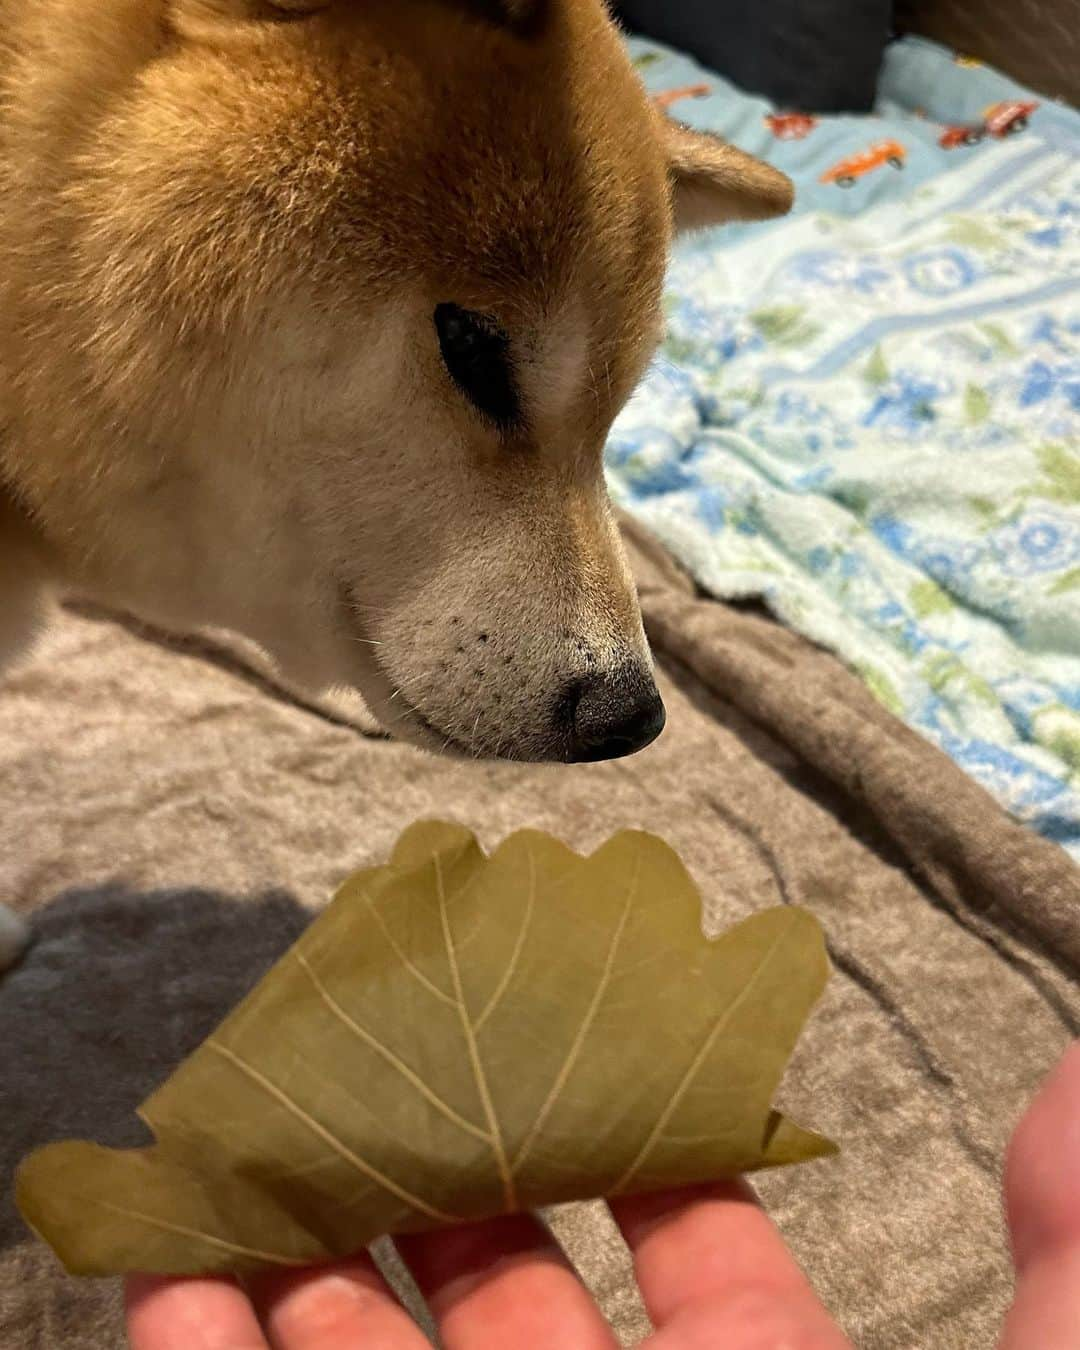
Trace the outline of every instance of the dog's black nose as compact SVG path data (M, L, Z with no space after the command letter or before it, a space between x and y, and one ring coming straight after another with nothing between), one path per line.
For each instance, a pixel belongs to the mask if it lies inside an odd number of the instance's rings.
M570 758L572 762L591 762L621 758L645 748L661 734L666 722L665 707L651 675L635 667L605 675L597 674L580 681L568 694L566 705L569 712L572 708L572 737Z

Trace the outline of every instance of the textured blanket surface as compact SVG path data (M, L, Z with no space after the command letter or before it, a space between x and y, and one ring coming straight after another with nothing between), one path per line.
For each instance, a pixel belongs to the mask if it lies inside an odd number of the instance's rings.
M758 615L707 601L644 540L633 554L670 711L670 729L648 753L620 763L569 769L450 763L374 737L356 708L300 701L225 652L138 634L113 621L67 614L39 652L0 685L0 891L35 920L36 942L22 966L0 980L0 1345L5 1350L119 1350L123 1343L116 1283L71 1281L21 1225L10 1201L11 1171L22 1154L45 1141L79 1134L119 1145L141 1139L131 1111L287 946L348 870L383 859L399 830L419 816L458 818L492 844L519 825L539 825L586 849L624 825L655 829L679 850L701 887L711 930L777 901L809 905L825 924L836 971L783 1086L783 1107L842 1143L839 1159L760 1179L760 1192L821 1292L861 1347L975 1350L990 1346L1011 1286L998 1206L1001 1149L1024 1104L1080 1026L1080 875L1063 850L1012 823L952 762L893 717L835 659ZM554 1225L628 1345L646 1331L623 1249L598 1205L560 1211Z
M875 115L787 119L679 55L642 41L633 47L651 90L679 94L670 115L725 135L789 173L798 185L795 214L771 225L707 231L679 248L668 281L668 338L661 359L619 422L609 450L610 480L622 504L658 534L713 595L762 596L785 623L842 655L890 709L944 749L1014 814L1080 856L1080 177L1080 115L925 41L905 38L887 52Z

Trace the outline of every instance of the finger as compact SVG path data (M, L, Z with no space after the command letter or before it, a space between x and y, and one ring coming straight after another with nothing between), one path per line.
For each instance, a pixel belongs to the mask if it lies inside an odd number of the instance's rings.
M125 1284L125 1304L130 1350L246 1350L268 1350L267 1343L248 1298L235 1282L223 1279L173 1279L145 1276L131 1276Z
M1051 1257L1035 1260L1028 1265L1019 1281L1013 1304L1008 1314L999 1350L1044 1350L1080 1346L1080 1244L1070 1249L1061 1250Z
M1053 1072L1015 1132L1006 1159L1005 1186L1008 1218L1017 1268L1021 1273L1032 1260L1080 1240L1080 1043L1075 1044Z
M554 1240L538 1221L528 1216L515 1216L435 1234L398 1239L398 1247L437 1319L444 1350L505 1350L506 1346L530 1350L614 1350L618 1342L576 1275L572 1271Z
M647 1309L659 1333L649 1344L657 1350L677 1343L681 1350L722 1344L728 1350L779 1343L794 1350L851 1350L848 1342L816 1297L810 1284L745 1182L732 1182L699 1187L675 1193L614 1200L610 1208L633 1253L637 1279Z
M296 1272L274 1272L250 1281L251 1298L275 1350L353 1350L361 1344L368 1350L430 1350L429 1343L397 1299L367 1254L340 1263Z
M1008 1219L1019 1281L1001 1343L1003 1350L1028 1350L1034 1346L1080 1345L1080 1044L1073 1047L1050 1077L1015 1133L1007 1155L1005 1184Z

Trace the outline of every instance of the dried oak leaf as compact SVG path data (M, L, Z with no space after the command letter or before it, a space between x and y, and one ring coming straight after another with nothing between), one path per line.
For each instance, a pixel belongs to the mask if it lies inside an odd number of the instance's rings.
M700 931L700 896L676 855L655 836L620 833L586 859L539 831L517 833L488 857L464 828L430 822L404 833L389 864L360 872L241 1005L140 1109L157 1143L123 1152L69 1141L39 1150L21 1166L16 1195L24 1217L74 1273L208 1273L307 1263L354 1252L379 1235L420 1230L573 1200L691 1183L828 1155L834 1146L773 1111L770 1103L802 1026L826 981L828 966L820 927L809 913L792 906L761 912L711 942Z

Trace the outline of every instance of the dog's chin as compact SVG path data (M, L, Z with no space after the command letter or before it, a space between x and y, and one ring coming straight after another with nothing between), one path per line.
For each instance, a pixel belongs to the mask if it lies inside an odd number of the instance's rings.
M362 696L369 710L389 736L444 758L471 760L497 758L481 750L472 749L441 728L418 707L406 702L379 657L379 644L370 636L360 608L352 598L351 589L344 583L338 583L338 609L342 632L343 659L340 671L330 683L354 689Z
M534 743L530 738L501 736L496 750L474 738L462 739L442 726L417 703L406 699L400 682L395 680L380 654L382 645L371 636L361 606L353 600L351 589L343 583L338 586L338 609L341 628L342 672L334 683L352 688L359 692L371 713L391 738L405 742L442 758L496 763L510 761L539 764L566 763L570 758L561 744Z
M510 753L495 756L480 746L469 747L428 718L418 707L401 705L400 700L394 700L386 675L379 669L373 681L370 676L353 678L352 684L360 693L372 714L386 733L391 737L442 758L471 761L505 759L515 757Z

